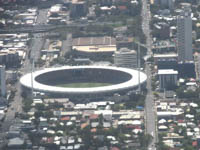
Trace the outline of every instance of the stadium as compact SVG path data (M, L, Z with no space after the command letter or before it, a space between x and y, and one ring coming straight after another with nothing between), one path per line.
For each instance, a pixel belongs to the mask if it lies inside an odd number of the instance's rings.
M99 97L104 96L111 95L115 93L123 93L138 88L139 80L142 85L146 83L147 76L143 72L139 72L136 70L124 68L107 66L62 66L64 67L52 68L48 68L30 73L27 74L21 77L20 82L24 91L31 92L32 86L34 91L43 92L48 95L55 97L80 97L84 98L93 97Z

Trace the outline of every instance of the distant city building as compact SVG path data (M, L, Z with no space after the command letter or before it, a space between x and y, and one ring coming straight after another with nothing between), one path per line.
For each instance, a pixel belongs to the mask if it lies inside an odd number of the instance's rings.
M150 3L152 4L156 4L161 6L161 8L162 8L165 9L163 8L170 9L174 9L174 0L151 0Z
M161 7L164 8L173 9L174 7L174 0L160 0Z
M16 51L3 50L1 51L0 52L0 65L5 65L7 68L12 67L16 67L18 66L20 62L19 53Z
M5 70L5 66L0 66L0 86L1 90L0 88L1 92L1 96L6 96L6 83Z
M158 70L163 69L170 69L177 70L177 54L173 53L169 53L171 54L154 54L154 62L157 66L157 68Z
M172 69L160 69L162 70L158 70L159 82L159 89L162 90L168 90L172 88L176 85L177 85L178 71L176 71Z
M185 4L184 6L183 4L183 9L180 13L180 14L177 18L177 39L178 57L178 62L181 63L185 63L192 62L193 60L192 42L192 26L191 9L190 4Z
M159 33L159 35L154 34L156 35L154 36L159 36L159 39L166 40L164 39L169 39L170 33L170 28L169 24L168 24L164 22L159 22L155 24L154 25L154 29L156 33Z
M15 81L17 81L17 77L18 73L17 71L9 70L7 71L6 72L6 80L10 82Z
M86 16L87 12L87 5L86 1L76 0L72 0L70 7L70 16L73 17L79 17Z
M178 69L177 69L179 73L179 78L196 78L195 67L195 66L194 62L189 62L191 63L178 63Z
M62 16L65 14L65 10L66 8L61 4L57 4L52 6L51 7L48 12L47 14L48 20L47 18L47 23L52 24L64 24L66 23L66 19Z
M161 59L167 59L165 60L172 59L177 59L177 54L175 53L170 53L166 54L154 54L153 56L155 65L156 63L157 65L157 62Z
M169 53L175 52L176 48L175 42L170 41L166 40L162 40L162 41L157 42L152 45L152 49L153 53L168 53L171 52Z
M131 50L127 48L122 48L118 51L115 51L114 58L114 64L119 67L132 68L136 68L137 66L137 54L135 50Z

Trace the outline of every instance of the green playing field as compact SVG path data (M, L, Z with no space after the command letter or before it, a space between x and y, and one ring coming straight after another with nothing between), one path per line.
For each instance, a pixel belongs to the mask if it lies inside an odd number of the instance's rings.
M74 88L86 88L99 87L111 85L110 83L72 83L68 84L65 84L55 85L59 87Z

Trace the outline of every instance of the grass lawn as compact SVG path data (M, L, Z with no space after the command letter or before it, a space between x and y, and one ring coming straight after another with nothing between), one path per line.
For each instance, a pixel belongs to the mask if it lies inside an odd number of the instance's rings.
M58 87L75 88L87 88L98 87L112 85L109 83L71 83L69 84L64 84L56 85Z

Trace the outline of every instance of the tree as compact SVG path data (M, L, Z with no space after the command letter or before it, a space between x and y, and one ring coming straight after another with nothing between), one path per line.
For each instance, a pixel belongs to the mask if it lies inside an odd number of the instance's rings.
M35 114L34 114L36 119L40 118L38 117L43 117L43 112L41 111L36 111Z
M49 118L53 117L54 115L52 111L46 111L43 113L44 117Z
M82 130L81 130L80 134L83 139L84 144L85 144L83 148L83 150L88 150L89 149L93 142L93 140L92 135L90 131L90 127L88 126L86 127Z
M176 89L176 95L180 98L185 98L189 99L194 98L198 98L199 96L199 89L195 90L196 91L188 90L187 90L185 86L182 86Z
M40 111L44 111L45 109L45 108L44 104L36 104L35 108Z
M143 146L141 147L147 148L150 143L152 140L152 136L148 134L141 133L140 135L139 133L139 138L140 144Z
M159 140L157 141L160 141L156 144L157 150L169 150L169 147L163 143L163 137L166 136L166 133L163 133L158 135Z
M33 103L32 99L23 99L23 109L26 113L27 112L31 109L32 106L30 105Z

